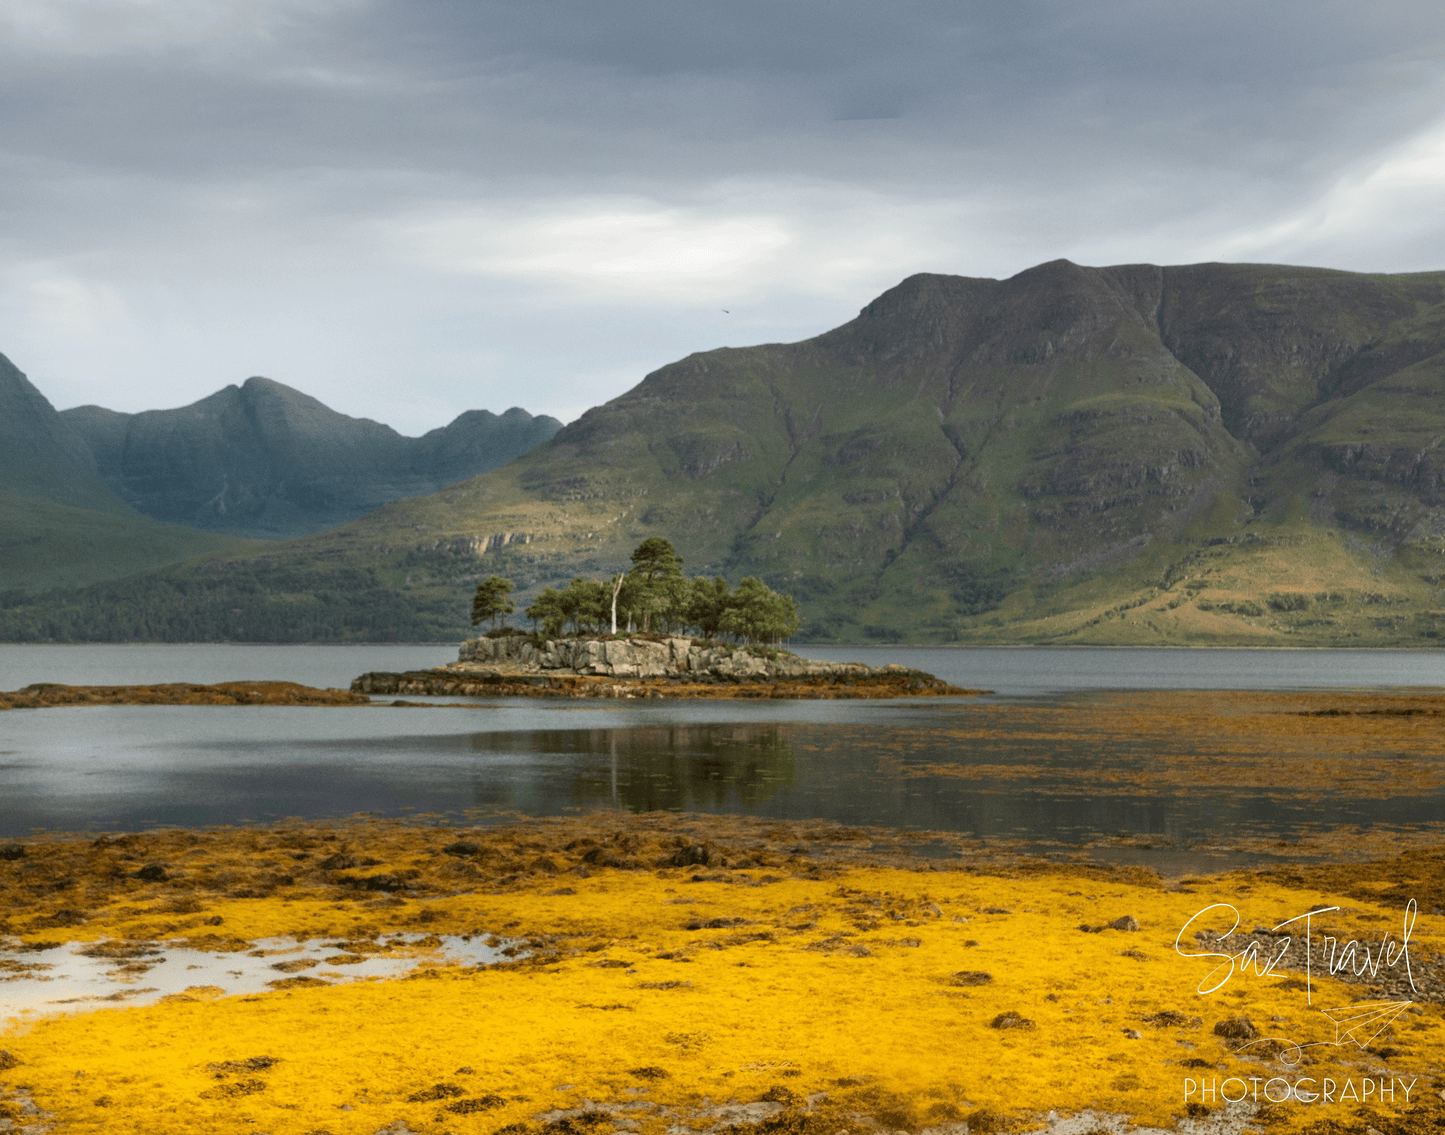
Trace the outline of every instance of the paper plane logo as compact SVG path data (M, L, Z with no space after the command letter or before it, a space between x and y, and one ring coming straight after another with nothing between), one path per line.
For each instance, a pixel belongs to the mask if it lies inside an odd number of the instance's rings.
M1348 1042L1353 1042L1362 1049L1374 1039L1414 1002L1408 1001L1361 1001L1348 1006L1319 1010L1334 1023L1336 1036L1334 1044L1340 1046Z

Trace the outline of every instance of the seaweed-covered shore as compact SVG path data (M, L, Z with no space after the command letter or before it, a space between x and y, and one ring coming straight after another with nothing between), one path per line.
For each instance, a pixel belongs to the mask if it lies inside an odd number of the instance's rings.
M88 705L271 705L294 706L355 706L372 704L367 696L336 689L320 689L291 682L267 681L238 681L206 685L190 683L171 683L144 685L78 686L54 683L36 683L16 691L0 692L0 710Z
M87 837L34 837L0 848L0 923L9 967L42 965L56 942L93 941L141 971L171 943L239 957L264 938L327 939L336 954L260 994L200 987L152 1006L8 1022L0 1033L0 1107L66 1132L183 1132L367 1135L380 1131L528 1135L695 1130L751 1135L838 1135L876 1130L961 1135L966 1130L1126 1131L1128 1122L1181 1131L1435 1131L1444 1117L1439 908L1445 905L1445 859L1429 848L1346 869L1304 864L1169 881L1145 869L1044 862L947 836L735 817L607 812L481 828L378 821ZM1373 944L1399 927L1408 894L1422 913L1411 944L1423 994L1360 1044L1339 1045L1320 1008L1379 1000L1379 981L1304 975L1287 964L1265 977L1243 972L1211 996L1196 993L1213 962L1180 954L1231 929L1223 903L1254 927L1322 906L1336 906L1320 929ZM511 957L495 966L424 964L406 980L345 982L345 964L416 932L510 941ZM1410 1095L1338 1106L1186 1098L1187 1081L1286 1082L1410 1083ZM942 860L912 854L917 844L953 838L955 854ZM1256 1045L1251 1038L1323 1043L1293 1065L1285 1043Z
M975 696L987 692L955 687L926 673L899 668L897 673L833 674L807 677L718 679L704 675L688 677L619 677L569 673L521 673L483 669L460 670L449 668L401 673L369 672L352 682L353 692L382 695L501 697L747 699L824 700Z

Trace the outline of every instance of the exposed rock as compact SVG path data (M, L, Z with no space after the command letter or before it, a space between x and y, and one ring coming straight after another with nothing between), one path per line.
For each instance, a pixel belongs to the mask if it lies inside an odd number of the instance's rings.
M565 639L536 642L523 635L469 640L461 645L459 661L433 670L397 674L372 671L351 682L353 693L493 696L654 697L670 696L725 697L863 698L967 695L983 692L956 688L927 673L897 665L871 667L861 664L809 660L781 650L753 650L680 637Z
M720 645L699 645L689 638L575 639L548 640L538 645L525 636L472 639L462 644L458 662L446 668L460 672L504 671L519 674L553 672L630 678L681 677L743 680L842 675L869 676L875 671L861 664L810 661L780 650L771 657L761 657L746 650Z
M670 865L682 867L688 866L707 865L710 857L710 851L706 846L698 845L692 845L680 849L669 859Z
M1244 1017L1238 1017L1218 1022L1213 1029L1214 1035L1231 1040L1252 1041L1259 1036L1258 1028L1248 1019Z

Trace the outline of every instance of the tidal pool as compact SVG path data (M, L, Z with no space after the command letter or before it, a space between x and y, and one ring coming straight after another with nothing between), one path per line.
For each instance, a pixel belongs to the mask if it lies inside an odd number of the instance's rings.
M501 960L505 942L491 948L478 936L394 933L366 946L367 953L356 953L356 943L323 939L266 938L254 941L247 951L214 953L163 942L92 942L55 944L46 949L22 948L20 941L0 939L0 1021L22 1020L59 1013L154 1004L165 999L210 1001L220 997L257 994L294 986L312 987L400 977L426 965L485 965Z

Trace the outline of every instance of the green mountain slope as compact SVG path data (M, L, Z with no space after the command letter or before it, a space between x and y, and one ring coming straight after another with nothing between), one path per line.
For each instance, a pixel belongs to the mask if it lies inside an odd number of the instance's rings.
M269 379L254 377L185 407L126 415L91 405L63 411L61 416L89 446L105 484L126 503L155 519L244 536L279 538L315 532L353 520L396 498L429 494L455 482L499 466L552 437L563 423L514 408L499 417L486 411L468 411L447 426L415 439L404 437L386 425L337 413L312 397Z
M500 571L528 591L582 572L614 571L645 535L667 534L695 573L755 574L799 599L810 638L845 640L1340 644L1429 643L1445 622L1445 495L1437 457L1445 416L1439 393L1445 349L1445 274L1378 276L1264 265L1086 268L1057 260L1003 281L920 274L889 290L846 325L803 343L710 351L666 366L511 464L424 498L396 501L345 527L272 547L259 557L215 559L151 578L146 604L225 624L220 637L285 637L278 606L325 606L325 637L449 637L465 632L466 597L477 578ZM98 601L81 595L5 614L0 634L26 637L47 617L53 634L86 637ZM159 614L146 634L179 636ZM381 593L394 596L385 616L368 613Z
M140 573L211 551L252 547L254 543L159 523L132 510L108 491L85 442L17 368L0 355L0 494L0 591L10 591L4 602L19 602L22 593L40 588L73 587Z
M115 514L130 512L106 488L98 475L96 464L85 443L11 361L0 354L0 445L5 456L0 465L0 491Z

